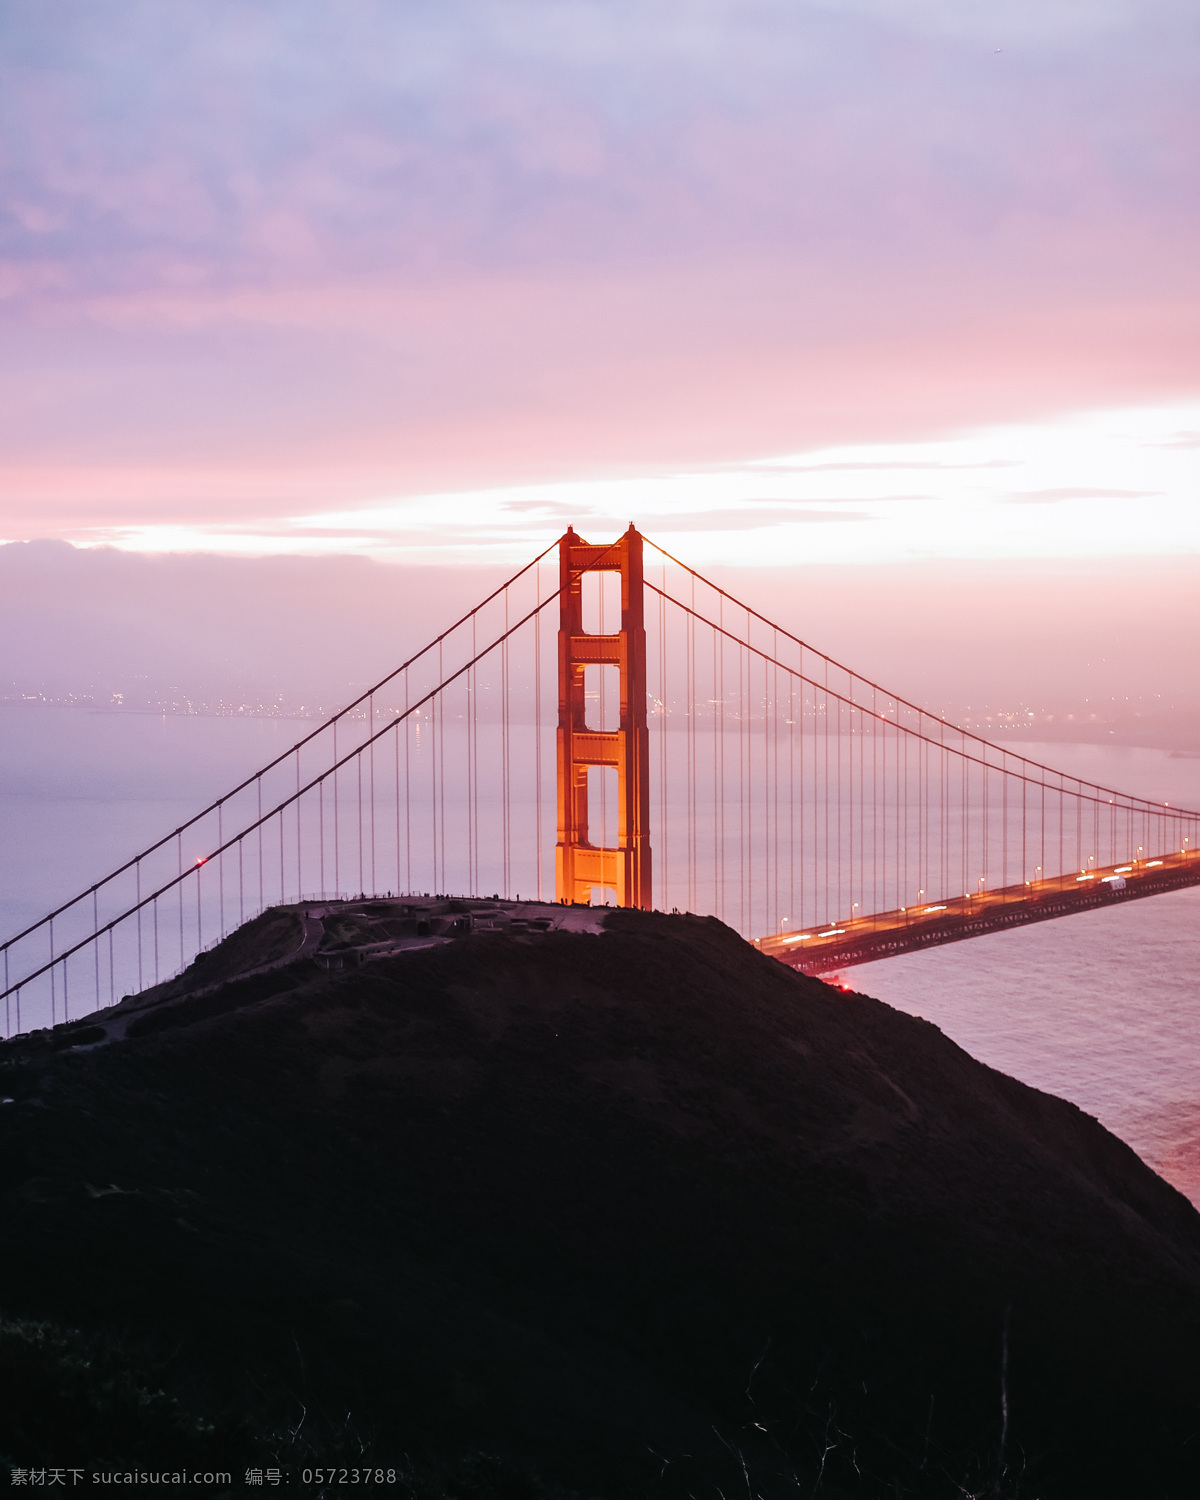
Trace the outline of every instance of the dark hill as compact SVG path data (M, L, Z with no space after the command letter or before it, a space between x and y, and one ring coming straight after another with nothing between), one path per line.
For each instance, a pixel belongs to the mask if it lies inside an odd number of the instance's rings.
M617 911L601 936L556 931L479 934L329 973L310 957L231 979L257 962L278 964L305 933L295 912L277 912L244 931L144 1004L0 1048L3 1213L0 1450L20 1464L188 1462L224 1467L368 1457L414 1474L415 1492L467 1496L549 1494L560 1484L590 1496L1196 1496L1200 1481L1200 1215L1089 1116L975 1062L929 1024L789 972L712 920Z

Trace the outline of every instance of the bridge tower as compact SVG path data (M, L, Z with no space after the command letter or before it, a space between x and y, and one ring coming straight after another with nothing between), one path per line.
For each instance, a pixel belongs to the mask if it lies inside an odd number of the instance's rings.
M588 545L570 527L560 541L559 716L557 738L558 831L556 854L556 896L560 902L590 901L594 886L614 888L618 906L648 908L652 906L647 707L646 639L644 626L642 538L632 524L626 533L612 545ZM616 634L587 634L582 627L582 577L587 572L618 572L621 580L621 621ZM593 844L589 837L588 770L593 766L617 769L618 839L615 849ZM587 726L584 675L587 665L618 666L620 716L617 730L599 730Z

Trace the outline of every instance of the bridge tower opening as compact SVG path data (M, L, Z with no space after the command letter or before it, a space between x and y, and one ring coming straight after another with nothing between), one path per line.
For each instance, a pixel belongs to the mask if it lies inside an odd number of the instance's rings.
M596 887L614 890L618 906L648 908L652 906L646 647L643 596L643 539L632 524L620 540L608 545L587 544L570 527L560 541L559 715L557 737L558 832L556 851L556 897L561 902L589 902ZM585 633L583 626L583 577L593 572L620 574L620 630L613 634ZM588 773L592 766L615 770L617 783L617 842L614 848L590 841ZM587 666L616 667L619 673L620 726L614 730L587 727L585 673Z

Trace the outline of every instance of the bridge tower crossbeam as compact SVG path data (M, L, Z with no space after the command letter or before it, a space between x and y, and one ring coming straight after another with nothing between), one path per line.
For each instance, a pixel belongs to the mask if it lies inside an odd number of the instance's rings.
M561 902L590 901L595 887L614 889L618 906L648 908L652 905L646 650L644 622L642 537L632 525L616 543L591 546L569 528L560 542L559 714L557 740L558 829L556 851L556 897ZM613 634L586 633L583 627L583 575L592 572L616 572L621 582L621 628ZM617 770L617 845L611 848L590 841L588 771L593 766ZM620 718L616 731L588 727L584 670L591 665L619 668Z

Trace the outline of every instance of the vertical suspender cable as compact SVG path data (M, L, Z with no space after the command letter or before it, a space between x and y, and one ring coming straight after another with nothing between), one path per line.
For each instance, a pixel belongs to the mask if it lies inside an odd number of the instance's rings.
M444 819L445 777L444 778L445 747L444 693L440 689L444 680L443 651L439 643L438 690L430 705L430 724L436 728L433 750L431 811L433 820L434 836L433 882L434 894L445 894L447 885L447 854Z
M813 910L811 921L815 925L821 922L821 898L820 851L821 837L820 792L821 775L820 734L817 686L814 679L811 688L811 767L810 778L812 793L811 825L812 875L811 887Z
M534 618L534 682L535 772L535 834L537 897L540 902L543 898L542 843L543 836L542 779L541 657L540 634L541 613L540 609ZM537 601L541 602L540 563L537 575Z
M836 778L836 831L837 849L836 872L836 897L831 915L835 920L844 912L843 863L843 776L844 751L843 738L844 706L839 696L837 709L838 721L835 736L835 747L837 771Z
M966 753L960 753L960 822L961 844L961 874L964 895L968 893L969 866L968 815L969 781L969 767Z
M397 724L393 729L395 821L395 862L396 880L395 891L398 896L403 888L401 877L401 789L400 766L400 728ZM322 870L322 890L323 888L323 868ZM407 735L407 723L404 728Z
M355 755L357 802L358 856L358 867L360 894L365 894L364 840L363 821L363 788L362 779L363 761L361 752ZM282 858L282 836L281 838L281 860Z
M300 751L298 747L295 758L296 766L296 831L297 845L296 858L297 880L297 902L303 898L303 871L302 860L303 838L300 791L301 787L301 774Z
M224 873L223 802L218 802L217 810L218 822L218 849L223 851L218 856L219 931L219 937L223 939L225 932L224 892Z
M333 755L332 787L333 795L334 880L336 897L341 897L340 867L339 782L337 735L339 719L335 716L332 723ZM260 862L260 906L261 904L261 824L259 838ZM260 783L259 802L259 813L261 818L261 785Z
M894 739L895 773L896 866L895 871L896 894L895 903L897 907L907 907L907 750L908 738L902 723L902 709L897 701Z
M750 659L748 653L739 642L739 799L741 804L740 839L741 922L743 932L749 934L752 926L753 900L753 807L750 729L752 691L750 684Z
M858 801L859 815L859 855L857 863L859 874L859 902L863 915L866 915L865 874L865 744L864 739L866 728L864 711L860 708L858 714L859 793Z
M375 721L374 698L372 693L368 698L368 722L370 739L368 751L369 755L370 842L370 866L372 894L377 893L376 830L375 803ZM298 804L298 833L299 837L299 801Z
M721 900L717 872L720 862L720 841L717 836L717 820L720 815L720 791L717 780L717 630L712 632L712 691L711 695L712 721L712 913L720 916Z
M788 672L788 771L789 775L788 808L789 896L788 900L789 914L800 924L801 919L796 916L795 849L795 675Z
M823 764L824 836L824 888L822 894L823 921L833 921L830 900L831 870L830 851L830 710L828 676L829 662L824 660L824 680L823 709L824 715L823 738L824 747Z
M687 861L687 911L695 910L695 787L694 783L695 749L694 613L688 613L684 620L684 661L686 748L685 769L685 783L687 818L686 839ZM690 580L693 610L694 606L695 580L693 575Z
M917 852L917 870L915 884L917 888L919 901L928 884L926 872L928 851L927 838L927 816L928 812L926 778L927 762L925 741L922 736L917 742L917 775L918 779L917 796L918 809ZM923 727L922 719L918 716L918 733Z
M726 799L725 754L726 709L724 684L725 638L722 632L719 640L718 657L718 686L717 690L719 721L717 737L719 797L718 803L719 831L719 893L718 914L724 921L726 912L726 828L725 807ZM723 596L718 596L719 627L723 630Z
M909 820L910 786L909 754L910 736L906 732L903 743L903 868L900 905L907 907L912 904L911 896L912 884L910 870L910 833Z
M1098 865L1101 861L1100 832L1100 809L1098 793L1093 800L1093 840L1094 862Z
M182 831L177 833L177 849L179 881L178 885L180 958L180 970L184 965L184 938L183 889L182 874L183 870L182 851ZM110 990L112 986L112 928L109 932L110 962ZM259 784L259 808L261 817L261 784ZM260 873L261 871L261 824L260 826Z
M886 857L886 809L880 781L880 762L881 722L883 718L878 708L878 693L875 685L871 683L871 706L869 711L864 707L864 719L869 721L871 764L870 810L871 828L871 912L876 913L887 906L886 899L880 899L880 880L881 866ZM886 897L886 870L883 870L884 897ZM864 907L866 899L864 887Z
M1007 753L1001 746L1000 750L1001 764L999 769L1000 787L1001 848L1000 852L1001 874L1000 883L1001 889L1007 885L1007 825L1008 791Z
M412 894L411 847L411 759L410 722L408 717L410 697L409 673L405 671L404 678L405 694L404 743L404 788L405 810L405 889L408 894Z
M948 834L947 830L948 816L947 753L945 742L945 721L943 716L940 723L939 734L939 898L949 894L948 881Z
M799 662L800 682L799 741L799 808L800 812L798 836L800 871L799 912L796 925L802 929L806 923L805 834L805 792L806 788L805 765L805 693L803 647L801 649Z
M435 896L439 890L438 867L438 755L439 743L437 707L439 702L436 698L429 704L430 764L430 804L432 871L432 889ZM442 678L442 647L439 641L438 677L439 685Z
M504 707L503 728L504 740L502 761L503 765L503 846L502 889L506 899L511 893L510 873L511 855L511 776L510 735L511 715L508 629L509 619L509 597L506 590L504 597L505 610L504 617L506 636L501 648L502 654L503 694Z
M660 832L663 854L663 904L665 910L670 910L669 892L670 874L670 823L668 813L668 784L667 731L668 719L667 690L666 595L665 559L662 565L662 591L659 597L659 659L660 699L660 756L659 761L660 783L660 809L661 827Z
M225 932L224 864L223 809L223 802L218 802L217 807L218 829L218 849L222 852L218 853L218 938L223 939Z
M100 993L98 899L98 890L94 887L92 892L93 898L93 951L94 957L96 1010L100 1008ZM157 902L155 908L155 947L156 965L155 978L158 983L157 908ZM9 989L8 968L8 952L6 947L5 952L5 990ZM6 1029L8 1021L8 1001L6 996Z
M141 880L140 857L135 863L135 884L136 898L138 905L136 930L138 953L138 986L139 994L144 987L142 942L141 905Z
M764 760L771 799L770 809L771 819L770 837L765 839L764 861L767 878L765 890L770 930L778 931L779 889L778 830L778 730L776 707L778 680L777 666L764 662L764 685L766 699L764 733ZM777 641L773 657L777 652Z
M688 617L689 695L689 724L691 729L689 747L689 780L690 794L689 827L690 856L689 861L689 909L695 911L699 905L698 893L699 879L698 863L699 851L698 724L699 701L697 694L697 653L695 604L695 577L691 578L692 612Z
M467 867L466 890L472 894L478 894L478 887L475 877L476 854L475 847L475 796L474 767L476 752L474 729L474 702L473 683L478 668L471 667L465 674L463 680L464 702L464 720L466 739L466 791L467 825L466 829ZM472 616L472 659L476 653L474 639L475 620Z

